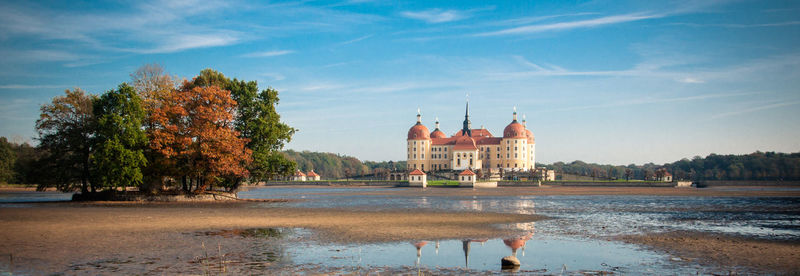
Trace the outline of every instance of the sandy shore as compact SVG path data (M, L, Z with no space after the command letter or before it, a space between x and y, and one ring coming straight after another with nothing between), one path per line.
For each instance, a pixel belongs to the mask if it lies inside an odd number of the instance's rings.
M749 273L766 274L795 275L800 274L800 241L781 241L765 240L712 233L694 232L670 232L655 234L624 236L619 239L623 241L647 246L656 250L666 252L685 261L695 261L701 264L714 265L740 272L745 268Z
M197 257L191 254L202 251L200 247L205 243L216 242L227 248L242 247L227 239L209 241L207 237L198 237L196 233L206 231L275 227L299 227L314 230L314 238L322 242L336 242L347 243L497 237L510 234L509 230L498 229L495 224L526 222L542 219L538 216L509 214L417 211L385 211L377 212L335 209L273 208L263 203L53 203L38 205L34 208L0 208L0 257L9 256L18 267L46 267L45 271L56 272L74 263L112 256L123 256L132 257L142 255Z

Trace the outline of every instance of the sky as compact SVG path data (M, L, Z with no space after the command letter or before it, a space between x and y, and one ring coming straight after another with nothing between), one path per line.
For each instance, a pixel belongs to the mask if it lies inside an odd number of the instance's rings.
M432 131L437 116L445 133L452 134L461 128L468 94L473 128L484 127L497 136L511 120L515 106L536 138L537 163L578 160L609 164L662 163L711 154L742 154L757 151L800 152L800 1L337 1L271 2L237 1L142 1L4 1L0 3L0 135L15 141L36 141L35 123L41 105L75 86L98 95L130 80L130 74L143 65L156 62L172 75L190 78L209 67L231 77L257 81L262 90L270 86L280 91L278 110L283 121L298 130L287 149L331 152L354 156L362 160L405 160L406 131L415 123L418 108L425 125Z

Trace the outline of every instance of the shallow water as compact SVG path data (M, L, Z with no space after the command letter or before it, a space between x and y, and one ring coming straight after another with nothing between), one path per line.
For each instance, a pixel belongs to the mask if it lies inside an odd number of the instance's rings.
M286 202L283 206L318 208L351 208L371 210L380 209L423 209L461 211L475 211L526 214L541 214L555 219L540 222L536 227L545 234L580 235L588 237L598 237L680 230L707 231L772 239L800 239L800 198L782 197L718 197L610 195L562 196L520 196L516 197L492 196L449 197L435 196L427 197L374 195L364 194L352 195L347 192L378 191L372 188L356 189L292 188L259 188L238 193L241 198L270 198L301 199L300 201Z
M73 193L51 192L22 191L21 191L17 192L4 192L0 193L0 203L15 203L38 202L61 201L71 201Z

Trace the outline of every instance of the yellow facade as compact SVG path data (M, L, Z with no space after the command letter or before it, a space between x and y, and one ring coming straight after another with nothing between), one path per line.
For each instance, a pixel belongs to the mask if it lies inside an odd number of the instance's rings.
M506 171L526 171L535 169L535 140L533 134L525 125L525 119L521 124L518 122L514 111L512 122L504 129L503 137L493 137L487 129L470 129L468 106L463 128L448 138L441 132L437 119L435 131L429 133L427 128L421 122L421 115L417 114L417 122L409 131L407 141L407 165L409 170L419 169L423 171L455 170L502 169Z

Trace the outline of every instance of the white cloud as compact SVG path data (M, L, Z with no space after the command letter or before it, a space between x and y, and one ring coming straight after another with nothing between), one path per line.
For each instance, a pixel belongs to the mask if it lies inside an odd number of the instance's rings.
M276 50L274 51L255 52L242 55L242 57L269 57L285 55L295 53L295 51L291 50Z
M260 75L271 78L274 81L278 81L286 79L286 78L283 74L277 73L263 73Z
M702 83L706 83L705 82L704 80L692 77L688 77L677 80L679 81L679 82L697 84Z
M452 10L430 9L431 10L419 11L407 11L399 13L404 17L412 19L421 20L430 23L441 23L455 21L463 19L467 17L465 13L456 10Z
M495 31L476 34L475 36L495 36L506 35L525 34L552 31L564 30L580 28L589 28L607 25L623 23L658 18L662 17L665 15L654 14L632 13L634 14L629 14L609 16L592 19L566 22L530 25L511 28Z

